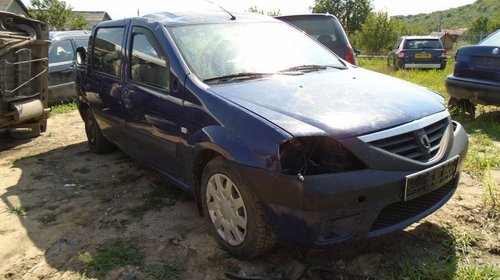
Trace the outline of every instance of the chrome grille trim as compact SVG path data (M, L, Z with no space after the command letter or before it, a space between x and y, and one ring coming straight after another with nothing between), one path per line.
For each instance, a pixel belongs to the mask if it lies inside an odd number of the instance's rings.
M365 142L382 150L413 160L421 162L429 162L438 158L443 147L446 147L452 132L451 125L451 119L448 112L445 111L446 114L440 113L394 128L358 138L362 140L371 139L378 139ZM379 138L382 136L388 136L385 138Z
M445 118L450 118L450 113L446 110L441 112L440 112L430 116L419 119L403 125L386 130L358 137L363 142L367 143L387 138L406 133L416 131L414 130L422 129Z

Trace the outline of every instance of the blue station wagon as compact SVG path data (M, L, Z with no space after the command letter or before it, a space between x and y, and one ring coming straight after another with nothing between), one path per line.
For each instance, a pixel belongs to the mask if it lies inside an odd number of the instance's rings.
M412 69L416 68L421 69L443 69L446 67L447 59L447 54L439 38L434 36L404 36L399 38L396 43L390 51L388 55L387 62L388 66L393 67L395 70L400 69Z
M441 96L420 86L359 68L345 62L309 36L283 22L263 15L230 12L219 10L199 12L160 13L142 17L102 22L94 28L87 51L81 47L77 52L78 107L84 121L90 149L97 153L110 152L115 145L195 197L200 213L206 217L210 230L221 247L239 258L254 258L268 251L276 242L305 247L325 247L339 242L377 236L402 229L432 213L448 201L456 190L468 144L467 134L459 123L452 121Z

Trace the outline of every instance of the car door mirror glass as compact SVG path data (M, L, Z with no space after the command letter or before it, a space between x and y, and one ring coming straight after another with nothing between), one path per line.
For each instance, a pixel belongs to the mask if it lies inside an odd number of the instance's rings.
M86 64L86 51L85 47L78 47L76 51L76 64L78 65L82 65Z

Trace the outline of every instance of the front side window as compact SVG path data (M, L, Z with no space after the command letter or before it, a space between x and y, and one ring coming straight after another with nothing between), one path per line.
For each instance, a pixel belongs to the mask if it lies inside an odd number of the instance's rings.
M168 62L160 45L152 32L142 27L134 27L132 35L132 44L131 59L130 76L132 80L141 83L167 90L169 90L169 74L167 70Z
M56 63L60 63L64 62L71 63L74 57L74 53L72 44L70 40L62 40L64 41L55 42L50 45L49 50L49 64Z
M121 73L121 61L122 43L124 31L124 27L112 27L110 28L102 28L98 29L95 38L92 59L92 68L97 71L119 77Z
M336 56L308 36L285 23L275 22L257 23L202 24L171 27L169 30L184 59L192 71L202 80L207 80L216 77L241 73L276 73L294 67L306 65L323 65L341 68L346 68Z

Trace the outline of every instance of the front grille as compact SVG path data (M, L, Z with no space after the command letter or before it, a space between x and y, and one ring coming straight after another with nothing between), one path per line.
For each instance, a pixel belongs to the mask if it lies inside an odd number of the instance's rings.
M384 150L404 157L423 162L428 161L436 156L441 146L441 140L443 137L449 124L449 118L444 118L444 119L429 125L421 129L378 140L369 143ZM429 147L425 147L421 142L425 134L429 142Z
M431 192L409 201L402 201L394 203L384 208L379 214L372 226L370 232L376 231L399 223L416 216L435 205L451 192L455 185L455 180L451 180L447 184Z

